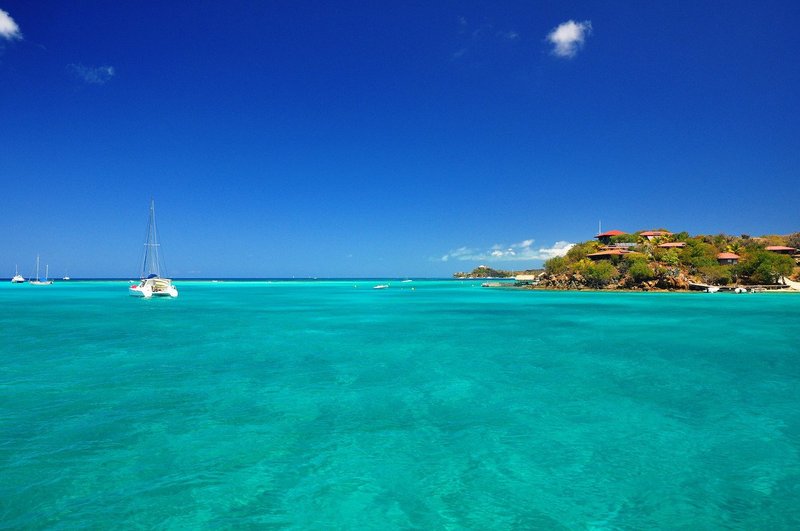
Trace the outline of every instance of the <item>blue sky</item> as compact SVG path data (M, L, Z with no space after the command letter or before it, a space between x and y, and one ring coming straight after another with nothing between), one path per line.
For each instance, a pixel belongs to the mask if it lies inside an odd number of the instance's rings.
M483 263L510 270L536 266L566 243L592 238L601 219L604 229L640 230L659 227L693 232L786 233L800 230L798 195L800 156L799 2L404 2L36 2L0 0L0 275L11 276L15 264L29 274L38 252L55 275L128 277L137 274L150 196L155 198L163 250L172 276L445 276Z

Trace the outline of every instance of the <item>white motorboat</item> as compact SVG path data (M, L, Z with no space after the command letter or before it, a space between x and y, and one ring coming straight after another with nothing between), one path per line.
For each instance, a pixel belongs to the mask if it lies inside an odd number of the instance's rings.
M16 267L15 265L15 274L13 278L12 276L11 282L14 283L24 283L26 279L21 275L19 274L17 265Z
M376 285L372 288L375 289L385 289L389 288L389 285L387 284L379 284L381 285Z
M147 298L156 297L178 297L178 289L171 283L173 279L162 277L162 270L166 274L159 252L159 246L155 218L154 201L151 200L147 232L141 271L140 282L129 287L129 295L137 297Z

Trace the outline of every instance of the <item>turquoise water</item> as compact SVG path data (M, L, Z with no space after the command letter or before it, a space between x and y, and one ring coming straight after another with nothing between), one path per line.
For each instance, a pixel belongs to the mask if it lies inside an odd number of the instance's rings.
M179 283L180 299L143 301L126 296L126 282L69 282L47 287L0 285L0 526L4 528L167 528L466 529L798 529L800 516L800 294L666 294L536 292L484 289L475 281L416 281L374 291L369 281Z

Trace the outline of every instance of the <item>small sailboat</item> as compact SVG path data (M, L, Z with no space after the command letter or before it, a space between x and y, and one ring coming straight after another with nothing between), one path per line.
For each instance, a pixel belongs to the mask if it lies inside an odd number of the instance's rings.
M21 275L19 274L18 270L18 266L15 266L15 274L13 278L12 276L11 282L14 283L23 283L25 282L25 278Z
M144 255L139 283L129 287L129 295L143 298L160 297L178 297L178 291L169 278L162 277L162 271L166 274L159 252L159 246L155 219L154 200L151 199L146 241L144 245Z
M40 258L37 254L36 267L36 275L35 279L32 279L28 282L33 285L50 285L54 282L52 280L48 280L49 272L49 265L46 265L46 274L44 280L41 279L39 275Z

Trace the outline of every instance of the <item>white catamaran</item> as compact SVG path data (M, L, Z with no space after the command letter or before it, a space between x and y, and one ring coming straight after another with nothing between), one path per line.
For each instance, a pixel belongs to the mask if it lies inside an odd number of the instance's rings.
M157 297L178 297L178 289L172 284L172 280L161 276L162 271L166 272L159 254L159 246L155 218L154 201L151 199L148 225L140 278L140 283L129 287L129 295L146 298Z

